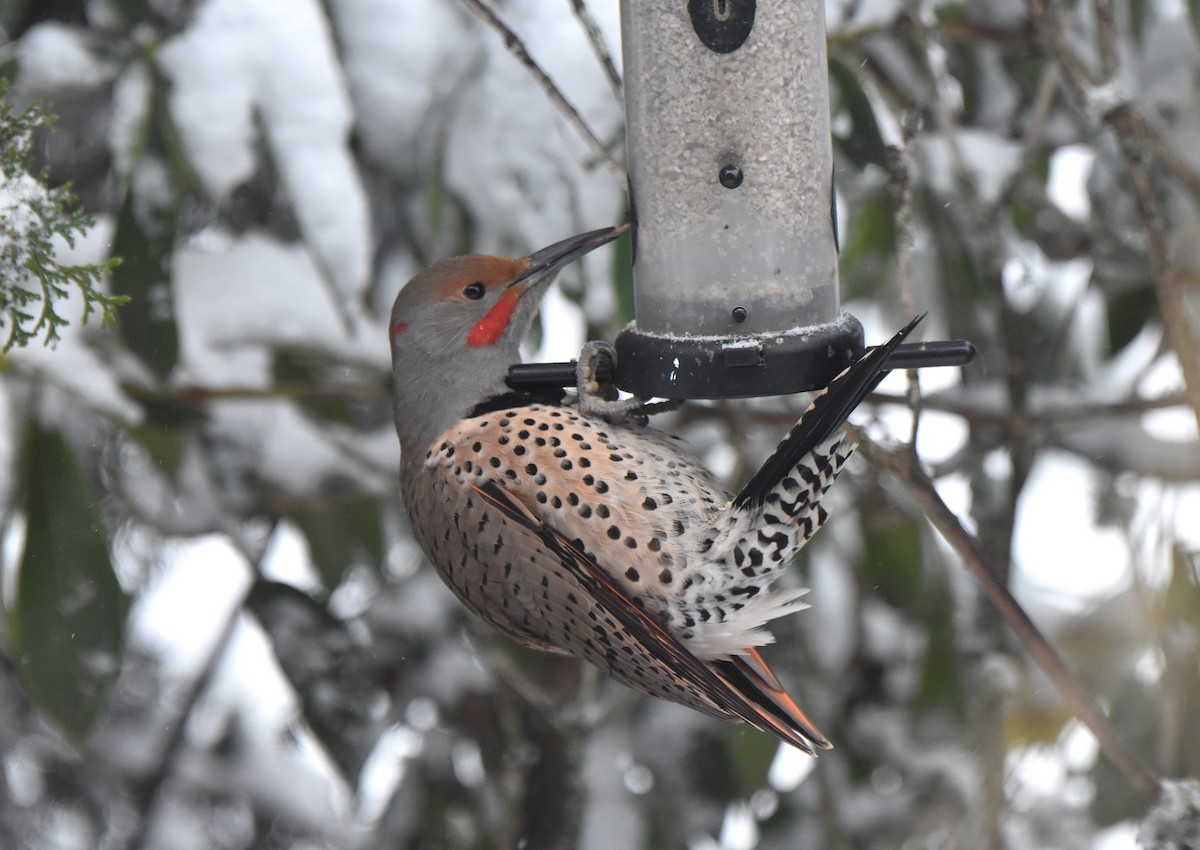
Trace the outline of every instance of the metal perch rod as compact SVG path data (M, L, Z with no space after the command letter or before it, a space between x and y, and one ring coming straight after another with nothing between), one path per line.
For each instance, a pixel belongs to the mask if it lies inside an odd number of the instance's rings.
M904 344L898 347L887 360L889 369L905 369L947 366L964 367L974 358L976 351L975 345L965 339ZM524 390L573 386L576 380L576 361L518 364L510 367L507 383L514 389ZM598 377L602 382L611 380L611 364L603 360L598 369Z

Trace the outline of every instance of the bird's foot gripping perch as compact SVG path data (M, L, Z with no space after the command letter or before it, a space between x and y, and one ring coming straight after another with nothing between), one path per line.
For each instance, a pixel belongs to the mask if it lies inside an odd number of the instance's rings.
M683 401L650 402L640 398L620 399L618 391L613 382L601 378L602 373L610 376L615 373L616 353L612 345L603 341L589 341L584 345L576 364L576 387L579 409L586 415L602 419L612 424L631 424L646 425L650 415L675 409L681 405Z

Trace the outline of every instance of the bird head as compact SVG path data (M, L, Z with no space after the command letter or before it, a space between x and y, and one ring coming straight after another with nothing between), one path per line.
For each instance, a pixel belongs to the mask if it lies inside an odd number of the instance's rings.
M522 258L473 255L443 260L419 273L398 293L389 324L393 367L393 389L397 431L406 452L421 450L479 402L508 391L505 381L510 366L519 361L519 346L549 285L564 266L621 235L627 227L601 229L574 236Z

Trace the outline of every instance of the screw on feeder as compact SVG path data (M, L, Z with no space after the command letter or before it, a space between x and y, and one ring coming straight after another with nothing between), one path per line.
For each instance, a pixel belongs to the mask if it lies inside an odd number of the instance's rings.
M741 323L746 320L748 313L747 309L741 305L733 308L731 315L734 322L737 323Z
M720 168L718 179L722 186L728 189L736 189L741 185L744 179L744 174L742 170L739 166L732 164L728 164Z

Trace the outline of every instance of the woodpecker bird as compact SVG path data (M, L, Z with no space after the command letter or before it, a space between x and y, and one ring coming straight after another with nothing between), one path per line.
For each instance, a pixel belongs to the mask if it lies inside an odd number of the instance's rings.
M801 590L771 587L790 560L827 517L820 500L853 450L840 425L886 373L886 359L917 322L866 354L831 383L741 492L733 497L672 439L632 421L606 421L558 398L512 391L505 379L545 291L562 267L620 235L626 228L609 228L576 236L520 259L471 255L442 261L415 276L397 296L390 320L396 426L402 450L400 485L416 537L448 587L474 614L526 646L586 659L629 687L728 720L745 722L807 752L832 746L792 699L757 650L772 640L765 623L805 607Z

